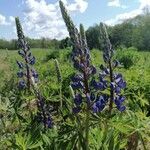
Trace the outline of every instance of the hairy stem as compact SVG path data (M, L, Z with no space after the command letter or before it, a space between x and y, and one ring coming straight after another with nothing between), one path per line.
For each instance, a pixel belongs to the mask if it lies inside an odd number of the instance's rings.
M89 108L89 103L87 98L87 104L86 113L85 128L85 146L86 150L89 150L89 117L90 113ZM84 73L84 78L85 92L86 96L89 92L88 81L86 73L86 69Z
M110 89L110 97L109 110L109 114L111 115L112 110L113 106L114 92L114 91L111 87ZM113 82L113 72L111 63L111 59L109 62L110 78L110 82Z

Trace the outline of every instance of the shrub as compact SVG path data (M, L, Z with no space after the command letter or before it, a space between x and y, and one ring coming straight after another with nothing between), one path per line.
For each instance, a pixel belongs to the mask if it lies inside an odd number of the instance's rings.
M55 50L50 53L46 55L45 61L48 61L52 59L56 59L60 57L60 52L56 50Z
M134 65L136 65L139 60L140 57L139 56L138 52L135 51L137 50L133 48L129 48L129 49L118 50L116 56L119 61L124 67L126 69L128 69Z

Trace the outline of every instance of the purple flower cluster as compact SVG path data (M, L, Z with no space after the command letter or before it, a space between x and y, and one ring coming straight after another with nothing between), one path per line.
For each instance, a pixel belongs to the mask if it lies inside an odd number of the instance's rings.
M18 78L22 78L21 79L19 82L19 87L20 89L24 89L26 88L30 89L30 87L31 85L37 98L38 116L40 122L43 122L44 126L50 128L52 127L52 121L49 110L48 111L48 106L45 102L45 98L40 94L40 92L35 85L38 81L38 74L33 67L33 66L35 63L35 58L36 57L32 56L29 45L28 44L23 33L22 28L20 23L19 18L16 18L16 25L18 36L18 45L21 50L18 51L18 54L22 57L24 61L22 62L17 61L17 64L19 68L19 70L17 74Z
M38 107L38 118L39 122L42 122L43 123L45 128L52 128L53 124L49 109L48 110L48 106L45 102L45 98L40 95L38 91L37 97L38 99L37 105Z
M19 68L19 70L17 74L17 77L22 79L19 82L19 88L22 89L26 88L26 86L29 90L31 88L29 87L33 84L37 83L38 81L38 74L32 66L35 64L35 58L36 57L32 56L29 45L28 44L23 33L22 28L20 23L19 18L16 18L16 25L18 37L18 46L21 50L18 51L18 54L22 57L24 61L22 62L17 61L17 64Z
M62 16L65 22L71 39L73 47L72 54L72 59L74 67L78 70L79 73L76 73L72 78L71 88L75 91L74 104L73 111L74 113L78 113L82 110L83 102L86 104L86 108L89 109L91 108L91 103L90 96L89 96L91 92L89 85L90 78L95 74L96 74L96 69L91 63L90 57L90 53L89 48L88 48L85 34L84 29L82 25L80 25L80 33L73 23L64 6L62 1L60 1L60 6L62 14Z
M93 105L92 108L93 112L96 113L97 113L103 110L108 101L108 97L109 99L108 95L104 94L103 95L97 96L96 101Z
M105 107L109 100L109 105L110 113L111 111L113 106L113 102L115 104L118 110L122 112L123 111L125 110L125 106L122 105L123 101L124 103L125 98L122 94L121 91L126 87L126 83L120 73L114 73L115 68L119 66L119 62L117 60L113 60L113 57L114 51L111 44L109 39L108 36L105 25L103 24L101 24L101 31L104 41L105 46L104 47L103 58L106 65L106 67L102 65L100 67L101 71L99 75L99 81L93 80L92 79L91 86L95 88L93 89L99 90L102 92L106 91L104 90L109 90L110 92L110 94L106 95L107 94L99 96L96 101L93 105L93 111L95 112L102 111Z

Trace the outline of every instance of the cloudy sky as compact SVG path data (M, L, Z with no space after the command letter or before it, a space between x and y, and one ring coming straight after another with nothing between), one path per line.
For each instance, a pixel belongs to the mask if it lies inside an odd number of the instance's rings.
M61 39L68 35L67 31L61 16L60 11L58 4L58 0L0 0L0 38L11 39L16 37L16 32L14 20L14 17L19 16L24 29L25 35L33 38L37 38L44 37ZM62 0L65 4L68 10L69 11L74 22L77 26L81 23L83 23L86 29L90 26L96 23L104 22L109 25L113 25L121 22L126 19L135 17L137 15L142 13L145 6L150 6L150 0Z

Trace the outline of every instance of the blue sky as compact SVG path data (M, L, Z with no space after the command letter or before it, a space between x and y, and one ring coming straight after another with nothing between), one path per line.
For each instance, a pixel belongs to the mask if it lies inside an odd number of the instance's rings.
M22 23L25 35L34 38L39 38L43 37L54 38L60 39L68 35L67 31L62 19L58 5L58 0L0 0L0 38L11 39L16 38L16 33L15 26L14 17L19 16ZM139 14L141 14L144 7L146 6L150 6L150 0L62 0L65 4L68 10L69 11L74 22L77 26L81 23L83 23L86 29L96 23L104 22L109 25L114 25L121 22L126 19L132 18Z

